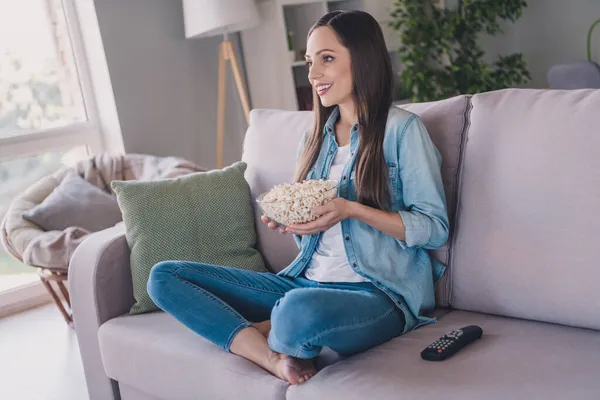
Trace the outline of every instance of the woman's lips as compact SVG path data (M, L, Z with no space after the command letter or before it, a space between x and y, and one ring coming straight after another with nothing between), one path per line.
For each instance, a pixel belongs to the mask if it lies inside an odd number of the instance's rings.
M333 84L320 84L316 86L317 92L319 96L323 96L329 89L332 85Z

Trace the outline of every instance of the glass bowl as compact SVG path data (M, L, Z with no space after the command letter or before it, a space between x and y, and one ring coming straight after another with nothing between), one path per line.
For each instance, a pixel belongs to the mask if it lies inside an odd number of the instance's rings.
M327 203L337 197L339 182L335 180L325 180L333 186L331 188L323 192L316 194L309 194L289 200L268 201L262 200L270 192L266 192L257 197L256 201L263 214L271 220L284 227L293 224L300 224L309 222L317 219L317 216L313 216L310 211L314 207L320 206Z

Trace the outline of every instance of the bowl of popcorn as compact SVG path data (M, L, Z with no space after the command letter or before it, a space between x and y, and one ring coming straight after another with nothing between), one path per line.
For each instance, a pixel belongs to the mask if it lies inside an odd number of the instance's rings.
M311 209L325 204L337 197L337 193L339 182L332 180L313 180L315 179L291 184L285 184L277 185L268 192L261 194L256 200L263 214L273 221L283 226L306 223L318 218L311 214Z

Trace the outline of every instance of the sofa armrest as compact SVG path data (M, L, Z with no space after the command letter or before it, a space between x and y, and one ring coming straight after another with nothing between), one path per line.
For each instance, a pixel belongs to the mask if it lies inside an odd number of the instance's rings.
M114 227L92 234L78 246L73 255L69 267L69 283L74 323L83 364L90 400L120 399L118 383L106 376L101 357L97 333L100 326L106 321L128 312L134 301L130 268L130 250L126 241L123 224L119 224Z

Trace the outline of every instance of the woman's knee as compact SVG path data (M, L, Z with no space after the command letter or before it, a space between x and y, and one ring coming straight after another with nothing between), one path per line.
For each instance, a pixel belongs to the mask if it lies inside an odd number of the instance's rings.
M313 293L309 293L310 289L295 289L286 293L284 297L277 301L271 313L271 333L273 340L284 346L298 348L306 344L307 339L308 339L323 328L324 319L318 307L318 302Z
M176 272L181 266L181 262L177 261L162 261L152 266L147 283L147 291L151 299L158 304L165 295L170 284L175 279L177 279Z

